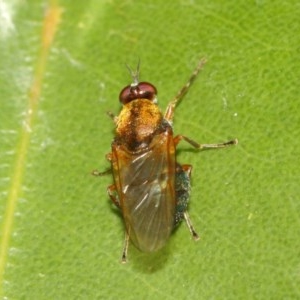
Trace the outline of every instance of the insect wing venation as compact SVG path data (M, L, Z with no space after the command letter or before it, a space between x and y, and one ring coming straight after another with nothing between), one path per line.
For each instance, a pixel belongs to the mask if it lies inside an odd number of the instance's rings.
M164 246L170 235L174 226L175 202L175 191L174 187L175 179L175 149L171 127L165 131L156 135L145 151L134 153L128 151L124 146L118 145L113 145L113 171L121 207L127 230L132 241L140 250L147 252L155 251Z

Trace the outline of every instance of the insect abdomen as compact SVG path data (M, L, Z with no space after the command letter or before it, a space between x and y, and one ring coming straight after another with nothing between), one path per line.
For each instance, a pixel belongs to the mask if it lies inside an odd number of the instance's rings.
M175 185L175 192L176 202L174 226L178 225L180 222L184 217L184 213L187 209L189 199L190 195L190 175L191 167L189 166L185 166L186 170L179 164L177 162L176 166Z

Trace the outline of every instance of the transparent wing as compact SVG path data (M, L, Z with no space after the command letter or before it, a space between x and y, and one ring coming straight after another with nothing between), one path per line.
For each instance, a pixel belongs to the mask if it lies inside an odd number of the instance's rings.
M168 131L156 136L145 152L134 154L119 146L113 150L116 168L114 167L115 182L119 193L121 207L127 230L132 241L141 250L147 252L156 250L162 247L166 242L174 226L175 206L175 191L174 187L175 179L175 152L172 134Z

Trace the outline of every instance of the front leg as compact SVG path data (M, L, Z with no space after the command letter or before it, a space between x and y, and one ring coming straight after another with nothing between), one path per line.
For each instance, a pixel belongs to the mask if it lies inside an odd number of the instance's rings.
M94 176L104 176L112 173L112 172L111 168L110 168L106 170L101 172L97 170L93 170L91 174ZM105 156L108 161L111 162L112 160L112 153L107 153L109 154L105 154L107 155Z
M195 69L191 75L189 79L183 87L182 87L174 98L169 104L166 110L164 117L168 122L172 124L173 119L176 106L182 99L188 91L191 85L194 81L198 75L200 71L203 67L206 62L206 60L204 59L200 60L200 61Z

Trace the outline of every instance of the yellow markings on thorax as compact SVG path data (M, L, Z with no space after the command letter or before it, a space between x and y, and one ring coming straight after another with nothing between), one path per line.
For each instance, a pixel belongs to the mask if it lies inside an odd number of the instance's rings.
M161 124L163 119L162 114L157 105L149 100L145 99L138 99L130 102L124 106L118 117L118 119L116 131L118 136L123 138L129 142L133 140L138 143L141 143L149 138Z

